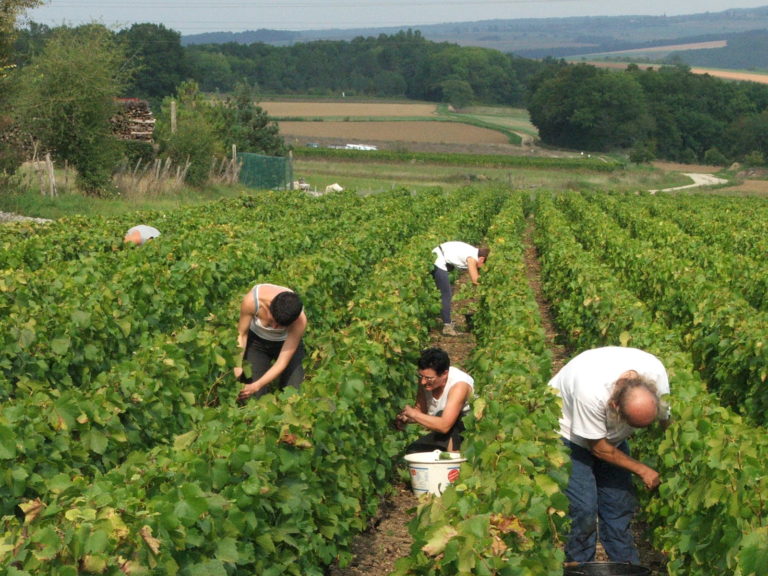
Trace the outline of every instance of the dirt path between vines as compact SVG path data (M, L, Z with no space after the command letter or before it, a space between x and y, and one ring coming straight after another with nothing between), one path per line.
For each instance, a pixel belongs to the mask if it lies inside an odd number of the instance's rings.
M408 531L408 524L414 516L419 501L406 483L395 486L394 492L383 501L379 514L368 530L356 538L352 545L353 559L348 567L331 566L327 572L328 576L388 576L394 569L395 561L411 554L412 539ZM451 358L451 363L464 368L467 360L475 345L475 339L466 323L467 318L458 311L475 310L473 298L462 298L462 295L472 291L463 289L468 277L464 273L458 280L453 292L458 296L452 302L453 319L461 335L454 337L443 336L438 329L430 333L430 344L445 349ZM525 233L525 252L526 274L540 311L542 325L545 331L548 344L553 355L553 374L569 359L569 351L558 343L557 334L548 305L542 294L540 276L540 263L532 238L534 223L531 218ZM651 569L654 576L666 574L664 556L654 550L643 534L643 527L637 523L635 527L635 537L642 564ZM607 560L602 548L598 546L597 561Z
M396 560L410 555L412 539L408 531L408 524L413 517L418 500L407 483L394 486L394 493L385 499L371 528L356 538L352 545L354 557L350 565L346 567L332 566L328 572L328 576L384 576L392 573ZM452 300L452 318L460 335L453 337L443 336L440 329L432 330L430 334L430 345L442 348L448 352L452 365L465 368L467 359L475 345L474 337L469 329L465 315L461 314L460 310L474 309L473 300L459 297L462 292L461 288L467 281L467 277L464 273L457 281L454 292L458 296Z

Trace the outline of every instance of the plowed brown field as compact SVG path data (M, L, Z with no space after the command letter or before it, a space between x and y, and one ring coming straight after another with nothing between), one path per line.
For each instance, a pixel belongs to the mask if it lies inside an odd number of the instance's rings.
M304 101L269 101L260 103L270 116L277 119L280 131L287 143L300 146L315 143L324 146L342 146L351 143L375 145L381 149L410 144L409 148L426 145L434 147L447 146L469 146L510 147L509 139L503 134L494 130L457 122L431 121L426 119L438 116L437 104L424 102L360 102L340 100L320 102ZM312 118L328 120L307 121Z
M295 138L304 140L311 139L347 139L358 142L374 141L403 142L454 143L465 144L507 144L509 139L503 134L496 131L459 123L418 121L376 122L306 122L280 121L279 125L281 134L288 140Z

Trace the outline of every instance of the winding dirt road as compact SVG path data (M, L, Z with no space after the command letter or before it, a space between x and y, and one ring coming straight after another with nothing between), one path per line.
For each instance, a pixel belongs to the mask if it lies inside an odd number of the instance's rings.
M695 173L682 173L692 179L693 182L691 184L658 190L650 190L650 193L675 191L704 186L711 186L715 185L726 184L728 180L717 177L711 174Z

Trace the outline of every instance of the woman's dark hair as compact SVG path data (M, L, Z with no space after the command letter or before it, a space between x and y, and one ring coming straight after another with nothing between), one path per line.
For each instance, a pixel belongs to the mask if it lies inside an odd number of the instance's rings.
M490 253L490 248L487 246L481 246L478 250L478 258L482 257L487 259Z
M279 326L286 327L293 323L300 315L303 309L303 305L301 300L295 292L285 291L276 295L272 300L269 307L271 315Z
M422 370L427 369L432 369L439 375L447 371L450 367L450 359L448 353L439 348L429 348L422 351L417 363L418 369Z

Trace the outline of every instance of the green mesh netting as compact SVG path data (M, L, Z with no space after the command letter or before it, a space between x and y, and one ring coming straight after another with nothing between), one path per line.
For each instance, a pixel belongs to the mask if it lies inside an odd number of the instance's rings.
M253 188L277 190L290 189L293 178L291 160L287 157L274 157L250 153L240 153L238 157L241 164L239 180L243 185Z

